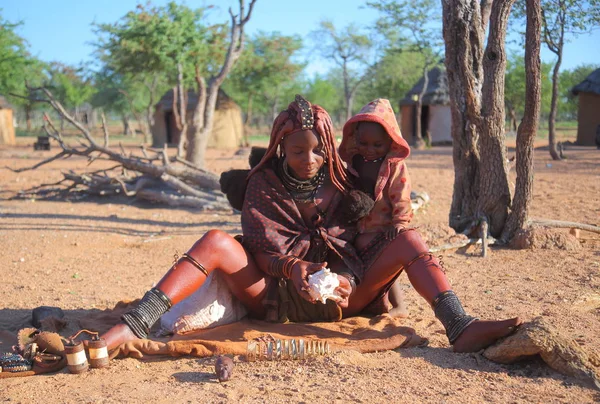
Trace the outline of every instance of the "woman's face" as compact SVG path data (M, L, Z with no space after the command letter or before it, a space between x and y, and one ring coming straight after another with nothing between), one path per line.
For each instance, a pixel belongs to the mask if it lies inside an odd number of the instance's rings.
M390 149L392 140L385 130L380 124L372 122L360 122L356 131L356 143L359 154L368 160L375 160L385 156Z
M283 141L282 145L287 161L288 166L291 170L291 174L299 180L305 180L310 179L316 176L323 165L325 155L322 144L319 139L312 130L302 130L286 136Z

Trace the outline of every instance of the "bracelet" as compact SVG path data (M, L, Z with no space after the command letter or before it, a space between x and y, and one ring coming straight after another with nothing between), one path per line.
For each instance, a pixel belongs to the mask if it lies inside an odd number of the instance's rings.
M283 256L276 257L270 262L269 269L269 274L281 278L290 279L293 267L297 262L302 261L298 258L293 256L289 256L281 255Z

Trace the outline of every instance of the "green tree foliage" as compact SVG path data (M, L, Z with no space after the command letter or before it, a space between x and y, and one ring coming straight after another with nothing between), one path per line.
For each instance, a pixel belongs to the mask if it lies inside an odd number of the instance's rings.
M508 129L516 132L516 126L522 117L524 112L525 102L526 77L524 56L514 52L508 56L505 79L505 103L507 118L510 124ZM552 89L551 77L552 63L541 63L541 115L547 116L550 110L550 106Z
M324 58L334 62L337 67L341 69L341 73L343 82L343 91L346 110L346 119L350 118L352 114L355 95L359 87L364 80L371 66L369 58L372 48L372 40L366 35L362 34L360 29L356 24L351 24L338 31L330 20L322 20L319 25L319 29L315 30L311 34L315 43L315 49Z
M0 93L5 94L22 89L25 80L24 71L31 62L30 56L27 49L25 40L16 33L16 29L20 26L20 23L12 23L4 20L0 13Z
M328 111L335 122L340 123L340 120L345 119L345 105L343 95L343 86L339 69L334 69L326 76L315 75L312 79L308 80L307 85L306 94L308 99L320 105Z
M422 56L422 64L418 66L425 83L416 101L416 115L420 117L422 109L422 100L427 91L429 70L437 65L441 64L441 57L443 53L442 24L441 12L439 1L429 0L421 0L417 2L406 0L379 0L367 2L367 6L381 12L376 24L376 30L384 37L389 49L396 50L409 50ZM415 130L415 146L419 148L424 146L421 130L421 120L417 118Z
M28 50L26 41L15 32L22 23L12 23L4 20L0 13L0 94L9 97L12 104L25 112L28 132L32 130L31 121L31 114L33 110L43 108L44 104L36 103L35 98L35 94L29 94L26 86L29 85L35 87L40 86L47 78L45 70L47 65L31 55Z
M254 111L264 114L271 114L279 109L285 91L296 79L305 65L294 60L296 55L302 47L302 40L297 36L284 36L277 32L268 33L260 31L249 40L239 61L225 83L225 90L246 110L246 123L251 122Z
M560 90L560 69L562 62L564 48L570 38L589 32L600 25L600 0L541 0L542 14L542 41L551 52L555 54L556 60L552 74L552 96L548 121L549 152L554 160L560 160L555 135L555 124L559 106ZM515 14L520 20L524 17L525 4L524 0L520 0L515 5Z
M53 93L56 97L65 107L70 108L77 109L83 104L89 101L96 90L93 84L91 76L83 67L75 67L55 62L50 64L49 71L50 80L47 86Z
M376 98L386 98L390 100L396 111L398 110L398 103L422 76L422 66L424 65L426 56L422 52L410 51L399 51L395 49L386 49L383 56L374 68L373 73L368 76L364 86L362 86L357 95L357 102L363 105Z

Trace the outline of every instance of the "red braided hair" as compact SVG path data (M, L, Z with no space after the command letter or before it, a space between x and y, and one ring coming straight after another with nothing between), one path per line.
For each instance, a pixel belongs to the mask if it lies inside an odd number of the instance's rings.
M345 167L342 162L337 150L333 127L331 119L328 113L322 107L309 103L314 118L314 122L312 130L321 141L323 145L325 160L329 170L329 174L332 182L337 189L344 193L348 192L352 187ZM302 130L302 110L296 101L289 104L287 110L281 112L274 121L270 137L269 145L264 156L258 165L249 172L248 178L261 169L263 165L276 156L278 148L285 136Z

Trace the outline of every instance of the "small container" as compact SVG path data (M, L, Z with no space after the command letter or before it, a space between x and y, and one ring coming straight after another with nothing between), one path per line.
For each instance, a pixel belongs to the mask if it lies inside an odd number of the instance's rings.
M94 335L88 344L89 362L90 368L103 368L109 366L109 360L106 341L104 339Z
M65 345L65 352L67 359L67 366L70 373L77 374L87 371L89 367L85 352L84 346L82 342L73 342L70 344Z
M303 339L277 339L268 337L249 340L247 344L247 351L246 358L248 362L267 360L303 360L310 356L322 356L331 353L329 342L317 340L307 341Z

